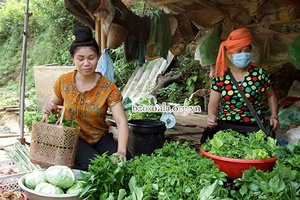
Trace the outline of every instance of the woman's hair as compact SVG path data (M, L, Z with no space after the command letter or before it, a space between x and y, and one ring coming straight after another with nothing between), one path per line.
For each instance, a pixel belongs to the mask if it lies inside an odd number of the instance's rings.
M79 26L75 28L74 27L72 39L73 41L70 48L70 53L72 57L73 57L77 49L77 47L91 47L98 55L99 53L99 47L97 43L93 37L92 31L89 27L85 26Z

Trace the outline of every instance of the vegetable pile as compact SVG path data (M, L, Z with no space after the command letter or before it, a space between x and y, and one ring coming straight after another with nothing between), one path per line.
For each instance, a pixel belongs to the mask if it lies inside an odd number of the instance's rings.
M249 170L244 171L243 177L234 181L236 188L236 190L229 191L234 199L240 199L247 200L254 199L261 200L265 199L280 200L293 200L300 199L300 139L297 145L290 143L286 146L280 146L275 150L275 154L277 158L274 169L272 171L266 172L252 168Z
M90 200L153 200L151 199L164 200L170 199L183 200L250 200L254 199L261 200L265 199L280 200L295 200L300 198L299 194L300 190L300 146L291 144L284 146L278 146L274 151L274 155L277 159L273 170L265 172L252 168L243 172L243 177L236 179L232 182L233 186L228 187L228 181L225 173L221 172L211 159L205 157L189 147L187 143L181 144L177 141L168 143L165 143L163 148L157 149L150 156L144 155L122 162L118 160L116 156L98 155L92 160L87 172L80 174L81 178L76 180L71 187L75 187L74 193L82 198L86 198ZM74 179L69 169L59 166L58 168L54 167L50 172L52 178L47 178L46 171L52 167L48 168L45 172L45 176L41 174L32 174L30 179L28 174L26 180L26 187L36 189L39 184L45 187L47 192L67 192ZM253 146L262 135L259 133L251 135ZM268 139L263 137L262 137L266 144ZM60 168L64 169L62 171L58 170ZM233 145L230 148L235 149ZM227 138L223 137L226 142Z
M274 152L278 147L276 144L277 140L268 136L262 131L260 130L256 132L250 133L246 136L235 131L230 129L226 130L222 130L216 133L212 139L207 139L206 143L201 146L205 151L215 155L229 158L244 159L250 159L254 160L259 159L265 159L270 158L275 156Z
M219 171L218 167L214 164L212 160L205 157L189 147L187 143L180 145L179 142L173 142L169 143L165 143L164 147L156 150L151 156L143 155L127 161L114 164L115 157L98 156L94 159L88 169L88 172L83 175L84 184L84 188L80 194L83 197L89 197L90 200L97 199L139 200L146 199L183 199L187 200L208 199L203 197L211 196L215 199L227 199L228 191L223 188L223 184L226 180L226 174Z
M124 103L123 101L123 105L125 109L125 113L128 120L148 119L155 120L159 120L161 116L162 113L160 112L155 112L155 108L153 111L152 107L153 109L156 105L156 99L149 97L145 96L141 96L132 106L132 103L130 99L126 99L128 100ZM143 110L141 111L135 110L131 107L133 106L137 108L141 108Z
M44 171L40 170L36 170L29 173L24 177L24 184L26 187L35 191L47 194L75 194L77 195L81 190L81 186L82 182L81 181L76 179L74 173L69 167L65 166L55 165L57 166L52 166L48 168Z

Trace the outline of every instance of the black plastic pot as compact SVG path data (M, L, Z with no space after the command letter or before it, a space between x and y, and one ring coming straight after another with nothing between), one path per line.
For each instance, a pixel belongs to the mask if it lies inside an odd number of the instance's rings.
M162 148L164 143L164 132L166 131L166 127L164 122L157 120L131 120L127 123L129 123L129 128L130 130L128 144L128 150L132 157L143 155L141 154L151 155L155 149Z

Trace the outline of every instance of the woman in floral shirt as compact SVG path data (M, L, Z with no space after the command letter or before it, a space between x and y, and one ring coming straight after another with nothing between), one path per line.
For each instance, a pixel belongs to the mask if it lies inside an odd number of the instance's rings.
M128 137L129 132L127 119L122 104L122 97L116 85L100 73L95 71L99 57L99 46L93 37L91 29L85 25L74 28L72 40L73 40L70 50L71 56L76 69L72 72L61 75L56 81L54 85L54 93L52 97L45 107L44 111L48 114L51 112L58 113L57 105L63 105L65 108L65 118L71 120L75 119L77 125L81 128L81 133L78 144L75 160L74 168L83 170L87 170L90 160L97 154L102 154L107 151L109 155L115 154L122 160L126 157ZM118 128L118 142L114 141L113 134L108 132L109 128L105 121L108 108L110 108Z
M210 96L208 107L208 117L207 121L208 127L204 132L200 143L205 143L206 139L213 136L218 130L231 129L235 130L243 134L260 130L255 120L242 97L227 72L230 70L233 76L236 80L247 98L262 121L263 117L261 107L261 98L263 93L267 98L271 113L270 123L273 127L273 131L279 128L277 99L274 90L270 84L270 79L266 71L258 67L253 63L251 62L252 56L252 36L250 32L247 28L240 28L231 32L226 41L221 43L217 60L215 75L212 81ZM227 68L226 61L226 55L231 62L231 66Z

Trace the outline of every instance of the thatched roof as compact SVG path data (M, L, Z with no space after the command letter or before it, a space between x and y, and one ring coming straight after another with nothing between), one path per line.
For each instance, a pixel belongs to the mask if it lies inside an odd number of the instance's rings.
M300 0L145 0L146 4L160 9L167 13L169 17L171 27L176 29L175 34L173 31L173 41L178 43L175 49L172 53L182 53L181 50L188 48L195 48L198 39L202 37L208 31L216 27L221 30L221 35L220 39L225 39L231 31L238 27L248 27L252 32L255 44L258 48L256 53L257 63L266 68L273 78L279 99L285 96L293 81L299 78L300 71L295 68L288 58L288 47L300 33ZM99 22L94 14L99 8L100 2L108 2L112 4L115 10L113 21L129 29L127 37L137 41L146 40L149 33L149 17L146 15L137 15L127 8L136 1L134 0L65 0L66 8L83 23L96 30L96 40L101 43L102 49L104 40L103 36L103 26L99 28Z
M279 57L286 59L287 47L299 34L300 12L300 1L294 0L149 0L145 2L154 7L160 8L166 13L175 16L182 16L175 21L173 20L174 24L183 23L181 19L188 19L193 29L193 35L196 39L197 31L205 31L214 27L218 27L222 30L221 39L225 39L231 31L238 27L248 27L252 31L255 43L260 46L261 52L260 51L261 59L265 58L276 59ZM124 14L125 6L133 3L134 0L111 0L110 2L116 7L116 13L113 20L129 29L128 37L137 32L137 30L141 31L141 28L147 28L148 20L143 20L146 16L136 15L130 11ZM97 18L93 14L99 6L101 1L97 0L65 0L67 9L82 22L95 29L95 21ZM139 37L136 34L133 38ZM134 27L133 24L139 24ZM140 38L145 38L145 34L144 36Z

